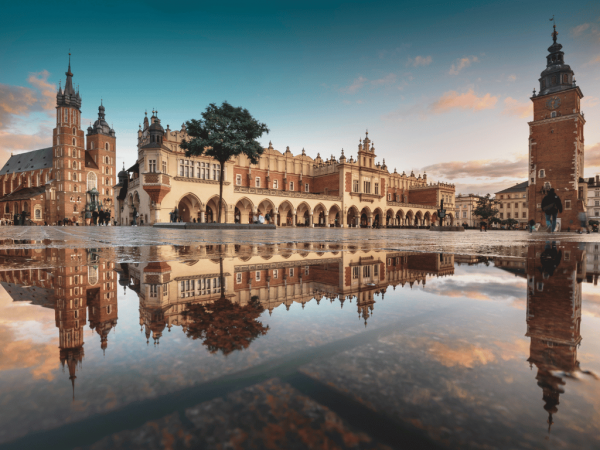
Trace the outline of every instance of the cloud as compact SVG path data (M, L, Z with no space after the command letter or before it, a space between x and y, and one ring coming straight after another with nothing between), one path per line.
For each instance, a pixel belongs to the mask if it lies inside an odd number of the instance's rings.
M590 96L589 97L585 97L581 100L581 104L582 108L592 108L600 104L600 100L598 97Z
M429 347L429 355L446 367L463 366L463 367L472 368L477 365L485 365L496 361L496 357L490 349L486 349L472 344L467 344L454 348L435 340Z
M527 155L521 155L515 161L507 160L476 160L463 162L461 161L456 161L432 164L423 168L423 170L434 175L442 176L447 179L452 180L460 178L475 178L479 177L494 178L504 178L508 177L519 178L525 178L528 176L527 169Z
M498 97L492 95L488 93L481 97L477 97L472 88L468 92L460 94L455 91L449 91L443 94L441 98L429 106L430 111L436 114L444 113L454 109L470 109L474 111L478 111L486 109L493 109L497 103Z
M465 57L457 59L452 65L449 71L449 75L457 75L465 68L470 66L473 62L478 62L478 58L475 56L471 56L469 57Z
M600 54L589 61L588 63L584 64L584 66L597 64L600 63Z
M415 67L423 66L427 66L432 63L432 58L429 54L429 56L417 56L413 59L414 58L409 58L407 65Z
M526 118L531 116L533 111L532 103L527 101L525 102L519 102L518 100L508 97L504 101L504 105L503 114L507 115L516 116L522 118Z
M585 156L585 166L590 167L600 167L600 142L590 146L586 145L584 150Z
M585 23L580 25L579 25L571 29L571 32L574 37L578 37L579 36L585 31L589 29L591 25L589 23Z
M345 93L354 94L365 85L368 80L367 78L360 76L358 77L360 78L355 79L351 85L347 87L343 88L341 88L341 91Z
M391 73L379 79L373 80L370 83L375 86L383 85L387 85L395 83L397 77L395 74Z
M17 116L24 117L28 116L33 112L50 111L54 109L56 87L47 81L49 74L46 70L41 72L29 74L28 81L34 88L34 89L28 87L0 84L0 129L7 129L14 121Z
M508 80L509 82L513 82L516 81L517 77L516 75L512 74L508 76Z

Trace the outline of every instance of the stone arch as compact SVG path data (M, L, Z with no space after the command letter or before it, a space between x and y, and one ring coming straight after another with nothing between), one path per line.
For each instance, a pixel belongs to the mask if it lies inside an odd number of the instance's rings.
M423 214L420 210L416 212L415 217L415 226L422 226L423 224Z
M234 213L234 223L241 223L246 224L252 222L252 218L255 207L252 201L246 197L243 197L236 202Z
M365 205L360 212L359 221L360 219L360 226L364 228L370 227L372 224L372 218L373 216L371 211L369 207Z
M256 207L257 215L261 213L265 217L268 213L270 217L270 223L273 223L274 218L277 211L276 205L268 198L264 198Z
M200 222L201 214L203 207L201 200L193 193L188 193L183 196L180 199L177 203L178 215L182 220L184 222L193 222L194 218L198 222Z
M342 212L340 207L335 204L330 208L328 216L328 222L327 222L329 226L338 227L340 227L342 223L342 215L341 217Z
M424 225L428 227L431 226L431 215L429 211L424 214Z
M325 226L327 222L327 218L329 211L322 203L318 203L312 210L313 220L313 224L316 226Z
M219 196L214 194L205 204L204 221L207 223L217 222L218 218ZM227 223L227 212L228 210L227 203L224 198L222 201L222 206L221 223Z
M359 220L360 218L358 209L356 206L352 206L347 210L347 214L346 223L347 223L349 227L357 227L359 224Z
M381 208L377 207L373 212L372 226L378 228L385 224L383 212Z
M402 226L406 225L405 222L406 218L403 209L399 209L396 213L396 219L398 226Z
M406 217L407 225L412 226L414 226L414 221L415 215L413 211L411 210L410 210L406 213Z
M296 217L296 221L297 225L302 226L310 226L310 219L311 207L305 202L301 202L296 209L297 212Z
M454 224L454 217L452 213L448 213L444 219L444 225L451 226L455 225Z
M285 200L278 206L278 221L277 226L294 226L294 217L296 210L293 205L289 200Z
M385 216L385 225L388 227L396 226L395 220L395 216L393 210L390 208L386 211Z

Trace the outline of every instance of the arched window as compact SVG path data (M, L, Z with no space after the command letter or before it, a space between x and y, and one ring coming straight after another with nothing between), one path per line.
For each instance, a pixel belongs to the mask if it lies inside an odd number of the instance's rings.
M72 175L72 179L73 181L77 181L77 173L73 172Z
M76 185L73 186L73 191L76 192L78 192L78 186Z
M73 169L77 169L77 161L74 160L72 163L72 165Z
M566 84L568 83L568 74L564 74L563 77L563 83Z
M77 204L74 204L73 209L74 212L77 212Z
M97 188L97 177L95 173L91 172L89 172L87 176L87 189L88 191L94 189L92 188Z
M74 137L72 140L72 145L76 145L76 141Z
M36 220L40 220L41 218L41 210L40 208L36 208L34 214L34 216Z
M75 136L76 132L76 128L73 128L73 133Z
M105 183L106 185L110 185L110 181L109 183L110 179L108 178L106 178L106 182Z
M109 150L109 144L107 143L105 143L105 149L108 150Z
M98 271L97 266L93 266L91 265L89 266L88 267L88 284L91 286L95 285L98 281Z
M557 117L556 116L556 111L552 111L551 116L553 118Z
M73 202L73 198L71 195L70 200L72 202Z

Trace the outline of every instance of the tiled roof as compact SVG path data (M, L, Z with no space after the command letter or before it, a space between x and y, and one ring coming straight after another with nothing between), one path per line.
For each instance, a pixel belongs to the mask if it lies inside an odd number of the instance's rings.
M51 147L18 154L12 155L0 171L0 175L3 175L13 173L18 173L42 169L51 168L53 156Z
M513 186L504 190L495 193L497 194L501 194L517 192L521 192L526 190L528 186L528 181L527 181L520 183Z
M45 192L45 186L40 186L36 187L33 187L21 189L6 195L6 196L0 198L0 202L25 200L28 200L37 196Z

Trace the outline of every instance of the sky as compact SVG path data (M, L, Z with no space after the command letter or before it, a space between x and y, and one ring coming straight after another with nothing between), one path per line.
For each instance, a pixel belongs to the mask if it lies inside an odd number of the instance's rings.
M17 1L3 6L4 17L10 17L0 29L0 164L4 164L10 153L49 147L55 120L56 89L64 82L70 50L74 85L79 85L85 129L95 118L102 98L107 120L116 130L118 165L132 166L137 157L137 131L146 111L156 109L163 125L178 130L184 121L199 117L208 104L225 102L244 107L271 130L260 141L283 152L288 145L294 155L304 150L314 158L356 154L359 140L368 130L380 162L384 157L390 170L428 174L428 180L454 182L458 193L492 193L526 180L528 124L532 117L530 96L545 65L554 15L566 60L584 94L586 177L600 173L600 1L505 1L403 2L399 1L177 2L28 2L26 8Z

